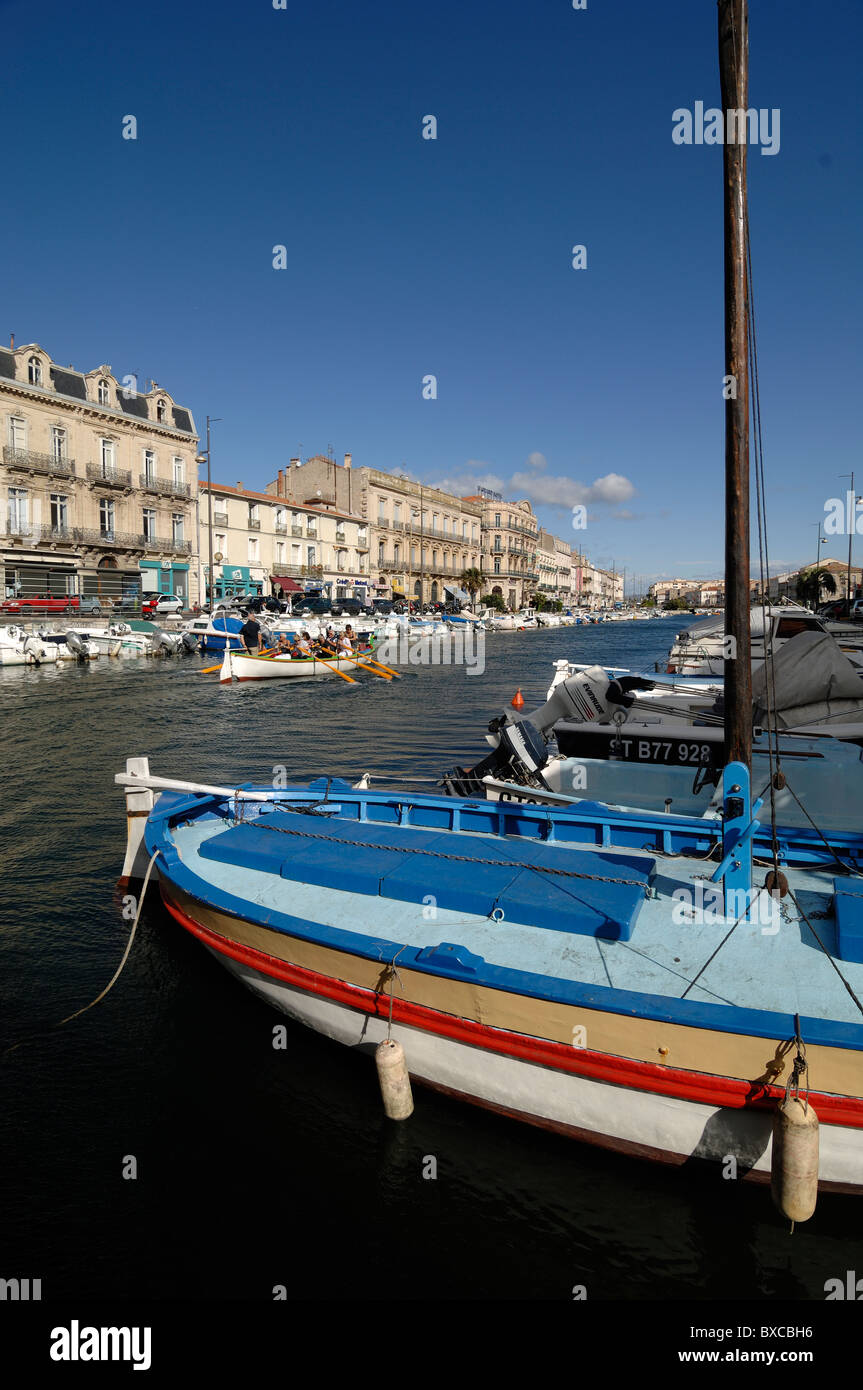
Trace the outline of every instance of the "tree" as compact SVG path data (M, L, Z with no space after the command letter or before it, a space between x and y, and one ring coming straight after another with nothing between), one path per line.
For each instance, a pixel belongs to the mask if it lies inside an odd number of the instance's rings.
M461 579L461 586L470 594L472 606L476 594L480 592L483 581L481 571L473 566L464 570Z
M836 580L831 571L814 567L799 571L796 582L796 596L800 601L810 605L813 609L817 607L822 590L832 597L836 592Z
M490 593L482 597L481 601L484 606L494 609L500 612L506 612L506 606L501 594Z

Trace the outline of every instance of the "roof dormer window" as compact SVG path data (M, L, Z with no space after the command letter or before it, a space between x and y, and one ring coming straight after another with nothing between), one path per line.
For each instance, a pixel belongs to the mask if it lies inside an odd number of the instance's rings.
M28 379L30 384L38 386L42 386L42 365L40 359L35 356L31 356L28 360Z
M110 392L109 383L104 379L100 379L98 383L98 404L105 406L110 404Z
M166 402L162 399L158 399L156 405L157 422L162 423L166 423L167 413Z

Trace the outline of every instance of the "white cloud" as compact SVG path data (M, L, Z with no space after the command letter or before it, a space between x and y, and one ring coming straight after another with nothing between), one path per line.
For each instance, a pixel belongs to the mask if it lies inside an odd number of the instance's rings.
M501 493L505 500L527 499L533 504L551 506L569 510L575 505L602 504L618 506L636 495L635 485L626 477L618 473L609 473L587 484L567 476L547 474L547 458L540 451L532 451L527 457L523 470L515 472L507 479L495 473L488 463L470 459L459 472L436 481L433 485L460 496L475 494L480 487ZM636 519L633 514L623 511L616 514L621 520Z
M544 475L540 466L532 464L529 471L515 473L510 480L510 488L514 496L525 497L535 504L570 508L575 505L597 503L618 504L628 500L635 494L635 487L629 479L617 473L610 473L588 485L569 477ZM543 456L531 455L531 460Z

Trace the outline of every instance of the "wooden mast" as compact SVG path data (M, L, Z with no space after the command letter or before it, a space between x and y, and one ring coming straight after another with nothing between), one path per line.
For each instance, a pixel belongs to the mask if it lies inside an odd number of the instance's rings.
M746 192L748 80L748 0L718 0L721 99L725 118L725 140L723 145L724 205L725 372L726 382L725 429L725 634L734 639L724 665L726 760L751 765L752 719L749 558L749 396L748 367L748 289L746 243ZM729 121L729 110L738 114Z

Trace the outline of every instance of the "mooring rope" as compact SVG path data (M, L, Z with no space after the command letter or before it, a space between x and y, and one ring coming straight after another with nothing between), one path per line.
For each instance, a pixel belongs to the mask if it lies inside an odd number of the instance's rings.
M0 1061L22 1046L39 1038L48 1036L72 1020L84 1014L105 998L120 976L129 956L140 917L148 885L155 860L161 853L161 849L156 849L150 859L145 875L131 931L121 960L112 978L102 991L89 1003L61 1020L50 1028L21 1039L0 1053Z

